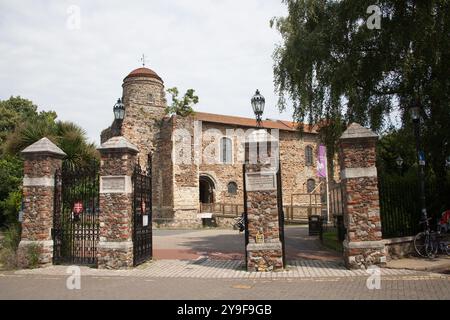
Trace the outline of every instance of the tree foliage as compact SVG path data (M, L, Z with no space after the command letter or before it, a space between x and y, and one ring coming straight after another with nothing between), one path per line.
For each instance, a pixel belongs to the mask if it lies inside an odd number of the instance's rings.
M167 90L167 91L172 97L172 104L166 108L166 114L176 115L184 117L194 114L193 106L199 102L199 98L195 94L195 90L189 88L181 100L178 96L180 91L175 87Z
M58 121L56 113L52 111L37 111L37 107L29 100L18 97L12 97L8 100L0 101L0 156L0 224L10 224L17 221L17 214L21 201L20 187L23 175L23 162L20 156L20 151L44 137L48 138L56 144L67 154L65 160L77 166L89 165L93 159L98 157L95 145L87 141L86 132L80 127L72 122Z
M373 12L367 13L369 6L375 4L373 0L283 0L288 9L288 16L271 19L271 25L282 35L282 42L276 48L274 54L274 67L275 85L279 98L279 108L283 110L288 102L293 104L295 121L322 125L322 136L332 155L338 137L349 123L357 122L380 133L395 126L409 133L412 129L408 111L410 104L419 102L422 107L422 131L428 162L437 177L445 177L445 157L450 155L450 67L450 0L386 0L377 2L381 12L381 29L369 29L366 22ZM392 122L390 116L398 116L398 123Z

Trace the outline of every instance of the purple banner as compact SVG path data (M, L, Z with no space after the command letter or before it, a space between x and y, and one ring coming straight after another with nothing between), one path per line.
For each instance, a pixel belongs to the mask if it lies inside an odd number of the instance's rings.
M327 176L327 162L326 151L326 147L322 145L320 145L318 151L317 171L317 175L320 177L326 178Z

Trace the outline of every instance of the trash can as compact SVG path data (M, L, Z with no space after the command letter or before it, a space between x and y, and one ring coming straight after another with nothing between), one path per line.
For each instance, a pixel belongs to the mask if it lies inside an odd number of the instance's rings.
M322 222L322 217L318 215L312 215L308 217L309 231L309 235L312 236L320 235L321 228Z
M217 226L216 223L215 218L213 217L209 218L203 218L202 220L202 224L204 228L212 228Z
M202 214L198 214L197 217L202 219L202 224L204 228L206 228L215 227L216 225L215 217L210 213L200 213Z

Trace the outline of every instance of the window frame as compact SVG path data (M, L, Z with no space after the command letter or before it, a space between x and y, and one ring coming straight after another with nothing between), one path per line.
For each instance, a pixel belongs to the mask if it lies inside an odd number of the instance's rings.
M230 196L234 196L238 195L238 191L239 189L238 184L234 181L229 181L227 185L227 194ZM234 192L230 192L230 186L233 185L235 187L235 191Z
M313 166L314 162L314 150L312 146L311 145L307 145L305 148L305 166L309 167Z
M307 179L306 184L306 190L309 195L311 193L316 189L317 185L316 180L312 178L308 178L310 179ZM312 182L313 183L311 191L310 189L310 182Z
M223 164L233 164L233 139L229 137L225 136L220 139L220 163ZM228 149L229 146L229 151Z

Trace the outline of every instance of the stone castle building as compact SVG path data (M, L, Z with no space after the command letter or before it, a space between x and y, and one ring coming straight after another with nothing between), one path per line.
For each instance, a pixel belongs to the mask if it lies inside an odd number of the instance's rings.
M214 205L224 212L228 210L240 214L243 210L243 162L249 155L242 137L257 127L255 119L199 112L187 117L173 116L167 115L164 82L160 76L148 68L139 68L127 75L123 82L123 94L122 98L125 108L125 115L122 121L115 120L110 127L104 130L101 135L102 143L114 136L122 135L139 148L139 158L141 165L145 165L151 153L152 179L153 220L156 225L165 226L190 226L201 225L202 221L199 214ZM280 120L266 120L261 124L264 129L275 133L270 140L278 146L281 168L281 175L284 204L291 205L303 200L298 195L324 188L317 174L316 158L319 141L317 132L308 129L300 135L294 123ZM212 151L215 161L202 161L204 156L198 154L200 150L207 150L211 142L210 132L216 137ZM179 161L180 153L179 143L188 144L189 148L181 148L182 158L193 161Z

